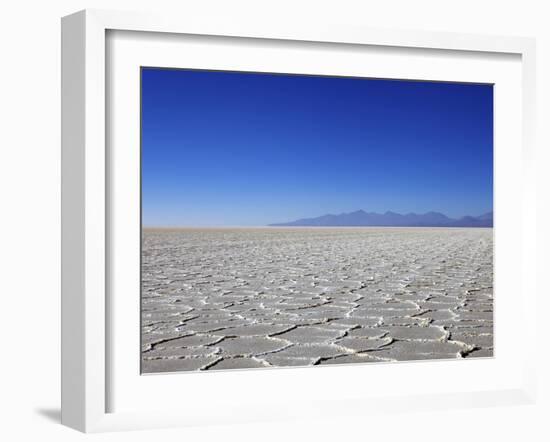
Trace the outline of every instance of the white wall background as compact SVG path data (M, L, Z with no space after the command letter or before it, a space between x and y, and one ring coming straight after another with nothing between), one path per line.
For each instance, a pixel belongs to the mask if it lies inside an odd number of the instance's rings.
M538 39L538 173L540 185L539 199L539 317L540 373L550 373L548 317L550 310L546 268L550 261L544 252L549 245L546 226L550 226L549 195L550 140L548 128L550 121L550 12L546 1L525 0L521 1L465 0L458 2L435 0L393 0L331 1L285 0L257 1L235 0L192 2L188 0L147 2L142 0L50 0L10 0L0 5L0 240L0 328L2 343L0 354L0 437L7 441L44 439L63 441L81 440L87 437L59 425L60 283L60 17L84 8L100 8L130 10L164 10L176 14L245 15L251 19L268 16L275 22L288 20L347 23L383 28L399 28L532 36ZM542 375L539 381L540 398L537 405L433 413L417 412L391 416L383 415L362 420L341 419L332 421L203 428L94 435L95 440L139 441L165 437L192 440L314 440L420 440L439 437L446 441L481 440L550 440L550 383Z

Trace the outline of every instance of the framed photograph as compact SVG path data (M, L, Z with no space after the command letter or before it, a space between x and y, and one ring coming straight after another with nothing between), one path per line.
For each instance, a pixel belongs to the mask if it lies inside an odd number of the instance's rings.
M421 405L429 409L532 402L535 368L532 361L535 299L533 252L535 245L534 182L528 173L533 160L534 80L534 43L531 39L308 25L300 28L241 22L221 24L206 21L103 11L85 11L63 18L62 351L62 422L85 432L326 416L338 414L368 414L382 407L390 413Z

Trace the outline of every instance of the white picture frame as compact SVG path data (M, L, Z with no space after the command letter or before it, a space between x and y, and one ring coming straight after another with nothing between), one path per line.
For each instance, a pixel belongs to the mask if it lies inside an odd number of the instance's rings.
M106 38L109 32L139 32L178 36L216 36L231 40L237 38L300 44L336 44L340 47L363 47L421 49L475 54L479 58L493 54L509 54L519 58L521 72L520 91L521 108L520 119L514 123L520 129L519 144L514 150L521 160L520 171L514 169L518 199L522 206L516 223L509 226L517 235L520 273L515 280L520 291L519 306L524 317L535 317L536 300L535 271L535 179L532 173L534 155L535 41L527 38L349 28L341 25L306 25L298 27L292 25L239 21L220 23L189 17L170 17L107 11L87 10L63 18L62 25L62 361L62 424L87 432L207 424L213 419L198 406L196 414L172 406L148 411L146 407L120 411L112 407L109 397L114 386L110 375L114 359L110 342L114 318L109 297L110 283L108 275L109 245L118 230L108 228L108 220L114 199L110 196L107 120L109 116L106 74L109 52ZM525 339L515 378L506 383L451 392L419 394L413 391L378 395L375 403L367 395L339 396L336 389L324 400L318 398L311 401L312 407L292 406L270 408L267 400L262 403L263 410L244 396L235 400L241 408L250 412L240 420L253 422L275 418L324 416L323 405L338 400L340 413L368 414L374 410L396 412L412 406L430 409L494 405L501 403L532 403L535 391L534 340ZM274 377L303 377L303 370L268 370L256 382L265 382ZM399 373L406 376L424 370L417 364L400 364ZM247 371L238 371L232 374L216 373L218 379L239 379L246 383ZM240 419L229 410L216 416L220 421L233 422ZM524 336L535 336L534 318L524 325ZM347 369L346 375L357 376L362 366ZM179 376L178 382L189 382L189 378ZM205 375L199 374L202 383L208 382ZM479 369L479 365L470 368L470 374ZM342 367L330 367L333 374ZM374 369L380 371L389 366L383 365ZM171 384L166 376L163 384Z

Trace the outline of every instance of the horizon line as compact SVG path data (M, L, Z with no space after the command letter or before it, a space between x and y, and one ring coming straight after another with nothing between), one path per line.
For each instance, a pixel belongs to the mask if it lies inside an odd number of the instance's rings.
M452 219L458 219L469 216L479 216L494 212L494 210L492 209L484 211L479 215L474 215L468 214L464 215L460 215L457 217L453 217L443 212L435 210L429 210L425 212L398 212L391 210L386 210L382 212L370 211L370 212L364 209L356 209L358 210L346 211L338 213L328 213L325 215L332 215L339 214L337 215L363 212L369 214L378 214L383 215L389 213L396 214L404 216L405 215L424 215L432 213L440 214Z
M325 216L336 216L361 212L368 214L384 215L388 213L404 216L409 215L424 215L432 213L436 213L444 216L452 220L459 220L468 217L477 217L491 213L494 214L494 210L483 211L480 215L463 215L456 217L451 217L445 213L432 210L420 213L414 212L401 213L390 210L383 212L368 212L363 209L359 209L353 211L337 213L327 213L323 215L298 218L293 221L269 223L267 224L254 224L248 225L244 224L207 224L203 225L189 224L151 225L141 224L141 228L155 229L156 228L162 229L171 228L252 228L275 227L385 227L436 228L461 228L461 226L392 226L383 225L379 226L374 225L370 226L354 226L350 225L338 226L290 226L280 225L302 220L313 219ZM462 226L462 228L472 228L467 226Z
M307 225L161 225L142 225L141 230L147 229L152 230L156 229L160 230L177 229L297 229L355 229L359 228L364 229L380 228L385 229L465 229L488 228L493 228L493 226L394 226L382 225L378 226L374 225L367 226L361 225L335 225L331 226Z

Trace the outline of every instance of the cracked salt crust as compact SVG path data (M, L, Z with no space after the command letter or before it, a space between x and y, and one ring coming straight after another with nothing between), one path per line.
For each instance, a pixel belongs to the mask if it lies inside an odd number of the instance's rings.
M261 229L200 229L144 230L142 254L142 369L143 373L314 365L493 356L493 229L321 228Z

